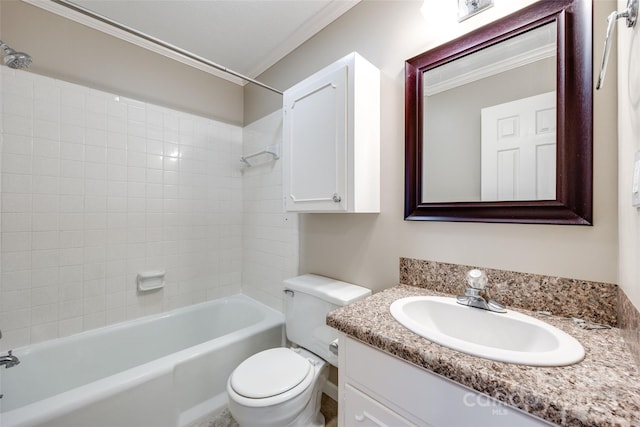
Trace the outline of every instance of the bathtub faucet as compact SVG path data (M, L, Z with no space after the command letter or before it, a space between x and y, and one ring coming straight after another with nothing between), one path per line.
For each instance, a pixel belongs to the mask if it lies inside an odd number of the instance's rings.
M0 356L0 366L5 366L6 368L10 368L19 364L21 362L20 361L17 357L12 355L12 350L8 350L8 355Z

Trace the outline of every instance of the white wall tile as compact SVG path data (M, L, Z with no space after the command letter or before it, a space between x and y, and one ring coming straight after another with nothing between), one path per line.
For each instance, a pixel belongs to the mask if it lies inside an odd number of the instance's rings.
M242 254L243 292L277 309L282 310L281 286L283 280L298 274L298 214L284 213L282 205L281 161L274 164L259 165L243 170L243 229ZM281 114L276 112L244 128L243 151L247 154L260 150L276 141L281 141ZM228 192L222 197L233 197L234 192Z
M28 175L23 175L7 173L2 172L1 187L3 193L31 193L33 186L33 180L32 176Z
M5 312L0 315L0 322L3 326L4 329L9 330L25 328L30 326L31 322L31 309L20 309L22 310L17 310Z
M23 155L31 155L33 148L33 138L21 135L17 135L5 134L3 138L3 153L7 153Z
M31 327L30 336L31 342L36 342L48 340L53 339L58 337L58 322L51 322L49 323L39 324Z
M37 157L33 157L32 162L32 171L34 175L55 176L59 176L61 167L59 158Z
M2 212L23 213L30 213L32 210L32 198L31 194L17 193L3 193L1 199L1 206Z
M32 281L32 274L31 270L21 270L19 271L11 271L2 273L2 286L3 290L7 291L26 290L30 288Z
M74 317L76 318L64 319L59 319L59 337L63 337L79 333L83 331L83 326L82 317Z
M31 284L32 288L42 287L49 286L58 286L60 283L60 268L56 266L57 267L41 268L31 270Z
M62 124L60 130L60 141L77 144L84 144L85 138L85 131L84 127L76 125L70 125Z
M19 116L3 114L3 127L4 133L11 135L16 135L32 137L34 135L34 131L32 123L32 119L23 116Z
M31 178L32 186L32 190L31 190L33 194L49 194L47 195L66 194L60 192L60 177L50 176L33 175Z
M3 290L0 294L0 308L3 312L16 310L30 308L31 304L31 289L21 289L19 290Z
M3 172L7 173L22 174L31 174L32 171L31 156L13 154L8 153L3 155L2 160L2 168Z
M82 161L84 158L84 145L81 143L69 142L62 139L60 146L60 158L63 159Z
M22 213L2 213L2 232L22 232L31 231L31 227L32 221L31 215Z
M36 138L48 139L51 140L58 141L60 137L60 122L53 122L42 120L35 118L33 121L33 130L32 135Z
M85 142L86 146L85 149L90 146L97 147L106 147L107 143L107 134L106 130L89 128L85 128Z
M60 248L59 230L56 229L52 231L40 231L32 233L32 248L35 250Z
M61 113L61 107L58 100L56 100L54 95L54 97L49 97L37 99L34 100L33 113L34 118L38 120L46 121L51 122L59 121Z

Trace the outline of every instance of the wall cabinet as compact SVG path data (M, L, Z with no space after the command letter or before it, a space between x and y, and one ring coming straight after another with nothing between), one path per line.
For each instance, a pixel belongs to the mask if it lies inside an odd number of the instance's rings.
M548 426L553 425L542 420L436 374L420 368L341 334L340 338L339 367L339 426L347 427L358 426L376 427L389 426L398 427L411 426L438 427L442 426L509 427L517 426L521 427Z
M380 212L380 79L379 70L356 53L352 53L309 77L284 92L283 103L283 181L285 210L297 212Z

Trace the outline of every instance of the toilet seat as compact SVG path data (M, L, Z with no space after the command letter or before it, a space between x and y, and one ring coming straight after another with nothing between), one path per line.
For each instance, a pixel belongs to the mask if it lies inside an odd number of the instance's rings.
M287 348L272 348L258 353L248 358L235 369L231 377L231 385L238 394L248 398L261 399L271 397L286 392L299 384L308 376L312 366L309 361L297 353Z
M254 407L261 407L275 405L291 399L306 390L313 381L315 374L315 363L296 351L288 348L272 348L258 353L245 360L233 371L228 381L228 386L231 390L235 400L244 405Z

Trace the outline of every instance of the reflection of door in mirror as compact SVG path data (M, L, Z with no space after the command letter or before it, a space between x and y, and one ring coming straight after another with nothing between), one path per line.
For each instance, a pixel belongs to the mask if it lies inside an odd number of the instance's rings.
M557 62L556 23L552 22L424 72L423 87L423 135L422 202L461 202L495 200L515 200L512 196L501 198L496 195L486 199L482 196L481 129L481 111L485 108L542 94L556 91ZM555 173L552 178L554 187L550 196L547 190L543 196L517 196L516 200L538 200L555 199ZM555 131L552 138L555 145ZM553 158L555 172L555 152Z
M555 200L556 196L556 91L547 93L482 109L481 116L482 135L481 140L481 193L482 201L524 200Z

